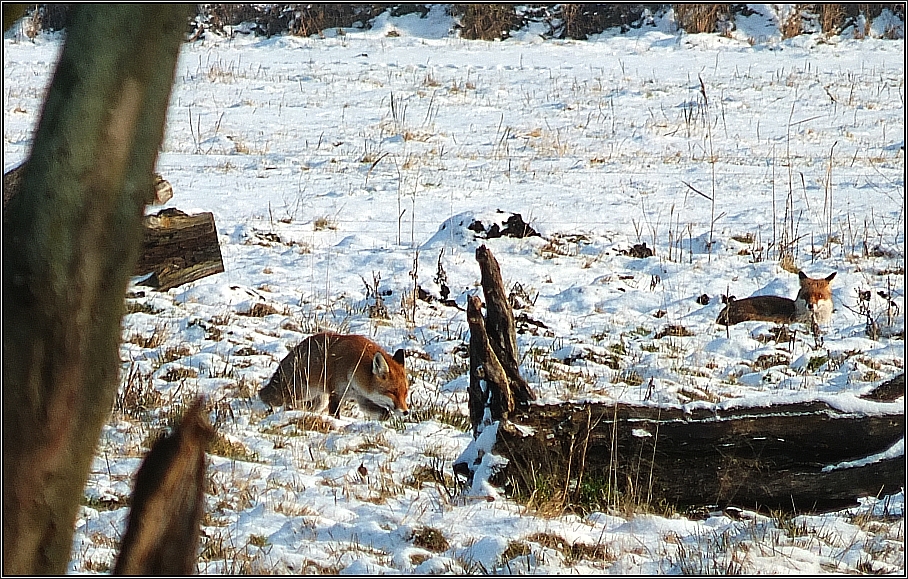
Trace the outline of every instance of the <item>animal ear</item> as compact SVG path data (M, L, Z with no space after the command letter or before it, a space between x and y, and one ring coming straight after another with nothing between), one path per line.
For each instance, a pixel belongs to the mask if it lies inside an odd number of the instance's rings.
M384 377L388 375L390 371L387 362L382 355L381 352L376 352L373 358L372 370L373 374L379 377Z
M803 280L807 278L807 276L803 271L799 271L798 274L800 280Z
M833 273L826 277L825 279L826 281L830 281L836 276L836 272L833 272Z
M404 366L405 362L405 355L403 349L397 349L393 357L393 359L397 362L402 366Z

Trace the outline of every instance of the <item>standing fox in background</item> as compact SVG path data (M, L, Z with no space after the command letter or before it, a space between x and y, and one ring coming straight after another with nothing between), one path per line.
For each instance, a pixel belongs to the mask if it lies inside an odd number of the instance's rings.
M835 272L822 279L814 279L799 271L800 289L795 300L774 296L755 296L729 302L716 319L717 323L728 326L747 321L766 321L781 324L788 324L796 322L826 324L830 321L833 308L830 282L835 278Z
M310 411L321 412L327 407L333 416L338 417L341 403L346 399L355 400L363 411L372 418L385 418L392 413L406 415L408 411L407 401L408 383L404 366L404 351L398 349L392 358L377 344L364 336L320 333L309 337L288 353L268 383L259 393L261 400L271 406L294 405L300 404Z

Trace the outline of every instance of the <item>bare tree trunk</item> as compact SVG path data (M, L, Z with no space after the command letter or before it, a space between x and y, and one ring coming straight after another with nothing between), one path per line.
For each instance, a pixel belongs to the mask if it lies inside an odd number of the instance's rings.
M189 6L103 4L77 6L73 11L67 39L47 97L22 182L22 193L11 199L3 220L3 565L4 574L63 574L69 561L74 520L100 430L111 409L117 386L119 332L126 287L140 249L143 207L153 189L151 179L163 128L179 47L189 13Z
M476 249L476 258L481 268L481 281L486 299L486 318L482 316L480 299L474 295L468 299L467 318L470 329L470 361L469 410L474 439L478 439L485 426L499 421L499 432L511 429L510 416L518 406L525 407L530 400L535 400L535 395L519 372L515 325L512 312L505 293L499 266L493 255L484 245ZM471 445L453 464L455 474L464 476L472 481L472 474L482 459L482 453Z

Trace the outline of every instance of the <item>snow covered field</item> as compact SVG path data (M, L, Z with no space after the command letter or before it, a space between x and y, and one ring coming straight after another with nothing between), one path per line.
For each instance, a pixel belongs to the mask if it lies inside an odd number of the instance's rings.
M379 18L370 31L329 32L324 38L209 37L183 47L158 169L175 189L170 208L214 212L226 271L162 294L135 285L124 321L120 402L102 435L73 544L72 572L107 571L125 525L131 478L152 439L195 393L208 397L220 436L212 452L200 572L307 573L759 573L904 572L904 494L865 500L857 509L816 516L689 519L618 511L544 518L489 489L458 489L450 467L468 441L465 299L481 290L474 249L485 242L529 322L518 337L525 376L542 402L591 399L680 406L820 399L842 406L904 369L905 119L904 41L806 35L783 41L763 11L741 22L731 37L678 34L666 19L624 35L605 33L586 42L541 40L531 29L505 42L466 41L449 36L450 20L439 7L426 17ZM351 405L339 420L293 411L269 412L255 394L290 348L320 328L369 335L390 352L404 347L411 375L411 419L371 422ZM45 34L32 42L10 33L4 40L4 172L24 161L62 38ZM716 326L722 294L796 296L798 268L817 278L833 272L834 317L820 339L800 331L793 343L772 340L770 323ZM541 237L478 239L465 226L519 212ZM412 298L416 285L437 299L443 280L458 307ZM378 288L389 317L369 316ZM642 242L656 253L647 259L626 254ZM669 326L683 326L691 336L662 335ZM617 359L617 370L601 362L607 352ZM247 315L258 303L268 316Z

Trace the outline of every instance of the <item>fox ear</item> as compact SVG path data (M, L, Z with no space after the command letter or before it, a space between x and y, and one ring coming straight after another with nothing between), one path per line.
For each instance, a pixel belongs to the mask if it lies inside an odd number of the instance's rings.
M397 362L402 366L404 366L405 362L405 355L403 349L398 349L393 356L393 359Z
M373 358L372 370L373 374L378 377L382 378L388 375L390 371L387 362L382 355L381 352L376 352Z
M807 276L803 271L799 271L798 274L800 280L803 280L807 278Z
M827 281L831 281L836 276L836 272L833 272L833 273L826 277L825 280Z

